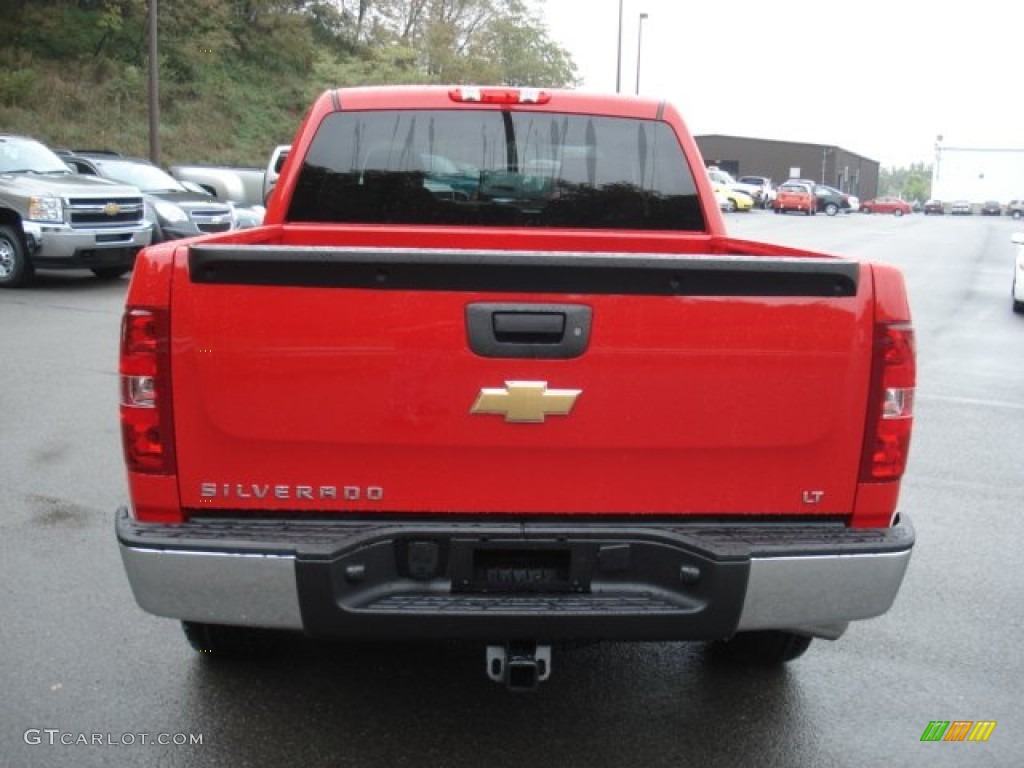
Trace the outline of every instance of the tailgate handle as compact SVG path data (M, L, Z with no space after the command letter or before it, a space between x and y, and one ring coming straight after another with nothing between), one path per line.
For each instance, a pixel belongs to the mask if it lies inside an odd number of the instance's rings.
M481 302L468 305L466 317L469 347L477 354L485 357L563 359L578 357L586 351L589 341L592 310L589 306L564 304L530 304Z
M499 311L492 314L494 336L499 343L543 343L548 344L561 342L564 336L566 316L560 312L507 312Z

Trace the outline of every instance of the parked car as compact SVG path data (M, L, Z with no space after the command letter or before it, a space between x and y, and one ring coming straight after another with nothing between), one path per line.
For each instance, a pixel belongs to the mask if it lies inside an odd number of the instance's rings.
M774 185L772 181L769 177L761 176L752 176L748 175L739 177L738 183L743 184L747 184L759 188L761 192L754 194L755 203L767 208L774 199L776 194Z
M944 206L941 200L934 199L930 199L925 203L923 211L925 215L944 215Z
M290 153L291 145L279 145L273 150L266 170L264 174L263 189L263 201L265 205L269 197L275 186L288 155Z
M1015 233L1010 240L1016 245L1014 275L1012 285L1012 307L1015 312L1024 314L1024 233Z
M981 207L981 214L983 215L1002 216L1002 206L997 200L986 200Z
M147 160L122 156L115 153L96 151L64 154L62 160L81 175L97 176L133 185L142 191L146 205L147 217L153 224L153 243L259 225L262 221L262 208L253 209L214 199L208 194L189 190L181 183Z
M1010 216L1015 219L1020 219L1024 214L1024 200L1011 200L1006 207L1006 215Z
M787 183L800 183L805 185L809 187L813 190L816 185L817 187L818 182L812 179L796 178L787 179Z
M192 182L205 190L212 196L223 201L229 201L244 205L260 205L265 203L266 168L255 168L201 165L173 165L169 170L171 176L182 182Z
M824 213L829 216L833 216L840 212L845 212L851 210L851 204L848 196L840 191L828 186L819 184L814 186L814 192L816 200L816 210Z
M875 213L890 213L896 216L901 216L912 213L912 207L910 203L895 197L881 197L861 203L860 208L861 211L868 214Z
M785 213L789 211L799 211L809 215L814 215L816 211L815 196L813 190L813 186L802 182L786 182L778 187L775 201L773 203L773 208L777 214Z
M101 279L117 278L132 269L137 253L151 242L152 228L146 220L143 196L135 186L96 178L84 178L73 173L70 167L48 147L28 137L0 133L0 288L17 288L29 283L37 269L88 269Z
M972 215L972 206L970 202L966 200L955 200L950 207L950 213L953 215Z
M757 199L760 189L759 185L743 183L739 182L735 179L729 173L714 166L708 167L708 174L713 184L718 184L746 194L753 199Z
M748 212L754 207L754 201L752 197L744 193L719 184L713 184L712 186L720 207L723 211L730 212Z

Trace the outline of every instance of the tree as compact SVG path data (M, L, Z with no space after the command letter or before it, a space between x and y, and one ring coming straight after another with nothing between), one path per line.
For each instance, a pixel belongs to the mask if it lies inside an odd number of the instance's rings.
M377 41L397 40L401 45L418 50L419 64L429 79L435 82L515 84L526 84L551 87L576 85L578 81L575 66L568 53L549 38L543 24L530 10L523 0L374 0L369 7L361 8L373 22Z
M261 165L269 149L292 135L304 109L322 89L351 85L419 83L484 83L551 87L576 85L576 69L568 53L552 41L533 8L542 0L167 0L159 3L161 129L166 160ZM26 132L57 146L105 145L130 153L144 154L148 136L146 89L148 0L0 0L0 120L8 130Z
M907 168L881 168L879 182L880 195L897 196L907 200L928 200L931 196L931 187L932 167L923 163L913 163Z

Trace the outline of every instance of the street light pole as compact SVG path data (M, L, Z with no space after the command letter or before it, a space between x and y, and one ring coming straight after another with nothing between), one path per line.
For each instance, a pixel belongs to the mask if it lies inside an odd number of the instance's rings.
M826 165L828 154L834 154L835 151L835 147L823 147L821 174L821 184L824 185L826 180Z
M149 76L148 80L149 90L148 96L149 116L149 148L150 160L155 164L159 165L160 155L159 123L159 96L158 73L159 66L158 53L158 0L149 0Z
M642 37L643 23L648 17L648 13L639 13L638 32L637 55L635 94L639 95L640 79L641 52L642 46Z
M616 80L616 93L621 93L621 69L622 47L623 2L623 0L619 0L618 15L617 59Z

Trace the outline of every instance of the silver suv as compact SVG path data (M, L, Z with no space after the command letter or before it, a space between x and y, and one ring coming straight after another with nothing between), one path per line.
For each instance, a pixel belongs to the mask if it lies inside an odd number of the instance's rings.
M0 135L0 288L18 287L32 279L35 269L88 269L101 278L116 278L132 269L137 252L152 241L151 225L145 220L145 207L140 191L132 186L75 175L57 155L38 141L18 136Z

